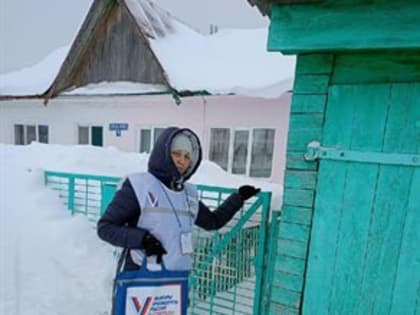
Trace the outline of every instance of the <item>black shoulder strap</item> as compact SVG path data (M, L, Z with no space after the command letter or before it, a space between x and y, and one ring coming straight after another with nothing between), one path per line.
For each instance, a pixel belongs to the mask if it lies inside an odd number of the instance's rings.
M128 248L124 248L120 255L119 260L118 258L117 268L115 274L115 280L119 272L121 272L124 264L127 258L128 252L129 252Z

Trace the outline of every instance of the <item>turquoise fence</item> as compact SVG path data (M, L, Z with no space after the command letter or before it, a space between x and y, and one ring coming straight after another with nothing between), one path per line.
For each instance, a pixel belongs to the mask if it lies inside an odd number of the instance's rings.
M263 298L270 290L270 280L266 279L269 268L270 254L275 252L269 249L276 245L274 232L277 224L272 224L273 229L269 229L269 211L271 199L271 192L261 192L244 205L227 226L215 232L209 232L198 228L194 230L195 249L193 269L190 278L190 305L188 311L190 315L221 314L263 314L267 302ZM45 171L45 184L57 192L72 214L84 214L92 221L96 221L105 210L116 190L121 178L113 177ZM235 189L198 185L199 197L210 209L216 209ZM278 213L273 213L273 223L277 222Z

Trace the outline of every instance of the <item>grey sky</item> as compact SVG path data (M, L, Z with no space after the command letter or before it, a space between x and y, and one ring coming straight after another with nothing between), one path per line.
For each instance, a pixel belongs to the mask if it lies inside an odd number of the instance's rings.
M0 73L11 71L32 65L38 62L50 52L59 47L70 44L83 20L92 0L0 0ZM255 7L251 7L246 0L154 0L157 4L196 29L203 33L209 33L210 24L217 24L219 28L251 28L268 26L268 20L260 15L259 11Z

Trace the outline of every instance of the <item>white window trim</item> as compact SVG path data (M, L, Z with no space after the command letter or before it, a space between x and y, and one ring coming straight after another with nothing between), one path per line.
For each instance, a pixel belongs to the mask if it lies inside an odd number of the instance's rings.
M253 130L251 129L249 129L248 142L247 154L246 163L246 176L250 176L251 163L251 159L252 155L251 155L253 139Z
M227 168L229 173L232 173L233 162L233 158L234 150L233 151L234 144L234 131L238 129L228 128L226 129L229 129L230 137L229 135L229 140L228 159L228 163Z

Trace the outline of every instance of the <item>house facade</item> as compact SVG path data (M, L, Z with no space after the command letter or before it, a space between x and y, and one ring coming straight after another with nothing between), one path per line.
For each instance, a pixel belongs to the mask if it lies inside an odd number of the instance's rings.
M94 96L60 96L51 100L45 107L42 99L5 100L0 102L0 142L14 144L26 144L35 141L54 144L112 146L127 152L150 152L156 138L163 128L173 125L188 127L195 131L201 139L204 158L215 162L228 172L270 180L278 183L282 182L288 121L290 94L286 93L281 98L269 100L260 98L234 95L216 96L194 96L183 98L180 106L175 105L172 96L167 94L158 95Z
M294 59L269 55L261 48L257 54L265 56L254 65L256 41L264 42L266 33L259 31L233 31L206 37L197 33L148 0L112 1L96 0L93 4L83 24L71 46L35 67L16 73L0 76L0 142L21 145L36 141L55 144L113 146L128 152L150 152L155 140L164 127L176 125L192 128L201 138L205 158L215 162L228 172L265 179L280 183L283 177L285 147ZM267 99L267 89L275 92Z

